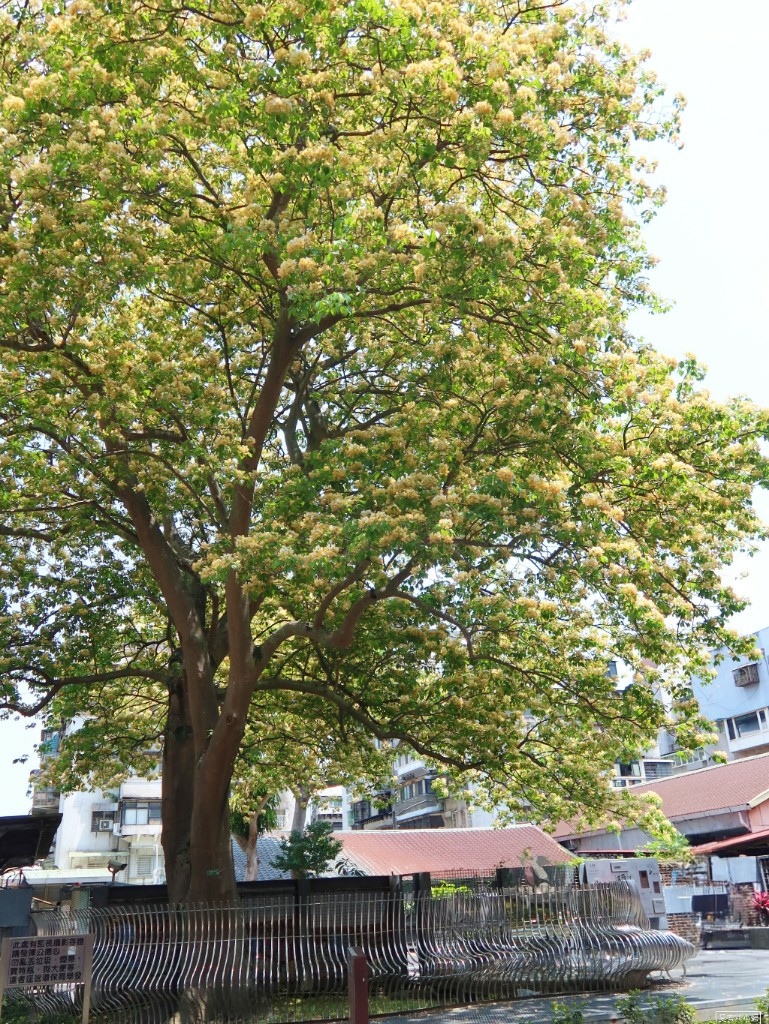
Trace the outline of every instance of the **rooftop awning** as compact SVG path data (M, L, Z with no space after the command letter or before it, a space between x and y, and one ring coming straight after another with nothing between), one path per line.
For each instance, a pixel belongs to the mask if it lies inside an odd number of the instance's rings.
M10 868L31 866L38 860L47 856L52 845L54 837L62 818L61 813L53 814L27 815L0 817L0 872Z
M88 863L92 866L105 865L111 860L115 858L115 853L110 851L74 851L69 853L69 858L73 868L83 863Z
M722 856L726 857L746 855L755 856L762 856L769 855L769 829L766 829L697 846L692 847L692 852L697 856Z

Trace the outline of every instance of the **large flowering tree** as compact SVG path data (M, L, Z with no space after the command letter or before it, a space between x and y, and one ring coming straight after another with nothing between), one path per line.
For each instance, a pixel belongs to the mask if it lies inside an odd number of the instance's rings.
M0 335L2 688L5 708L123 708L102 716L109 737L133 703L151 714L163 746L163 841L173 897L216 898L232 893L227 797L242 742L270 744L280 710L321 724L332 711L340 749L398 738L457 773L467 772L507 807L552 820L580 805L597 810L611 800L604 777L615 758L642 749L665 719L654 692L655 671L681 676L701 664L703 645L730 642L722 623L739 602L720 582L718 569L758 532L749 497L767 471L757 448L767 421L744 401L717 407L701 388L694 364L675 366L627 334L626 313L649 299L637 224L656 204L633 144L674 134L675 116L638 60L605 37L606 5L515 0L277 0L268 4L9 0L0 14ZM621 697L605 670L613 658L641 674Z

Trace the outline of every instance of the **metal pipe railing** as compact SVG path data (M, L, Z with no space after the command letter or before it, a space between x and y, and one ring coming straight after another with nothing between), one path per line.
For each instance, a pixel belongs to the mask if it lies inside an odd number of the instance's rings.
M352 1011L347 979L365 963L371 1013L387 1013L541 994L626 989L639 986L651 971L680 968L695 951L689 943L670 933L650 931L636 892L625 881L598 886L548 885L431 896L429 889L406 893L346 893L247 900L236 905L184 907L154 906L48 910L34 915L38 934L94 933L92 1021L114 1017L138 1024L162 1024L175 1014L186 1021L255 1021L270 1024L307 1020L345 1020ZM64 989L40 997L47 1009L75 1007L77 994ZM361 959L348 959L351 946Z

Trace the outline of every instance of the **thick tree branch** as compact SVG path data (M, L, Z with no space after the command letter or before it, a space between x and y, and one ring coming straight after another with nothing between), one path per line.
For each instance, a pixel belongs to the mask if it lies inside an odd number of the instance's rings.
M360 582L371 564L371 559L365 559L357 565L353 571L346 577L334 586L324 597L319 604L313 623L314 628L322 628L326 613L334 601L343 591L347 589L355 583Z
M454 627L462 636L465 642L470 662L475 659L472 634L463 624L449 614L431 606L426 601L406 592L399 591L395 596L412 604L432 618L436 618Z
M271 677L259 680L256 686L256 692L282 691L299 693L316 696L331 703L361 725L374 737L381 740L399 740L427 758L447 766L469 771L482 767L483 761L470 761L457 756L451 756L426 744L411 733L390 725L382 724L348 698L327 686L313 682Z

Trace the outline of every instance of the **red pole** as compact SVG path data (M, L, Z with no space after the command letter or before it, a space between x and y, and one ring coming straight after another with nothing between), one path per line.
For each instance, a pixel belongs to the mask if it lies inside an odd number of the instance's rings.
M348 978L349 990L350 1024L369 1024L368 971L367 961L363 950L358 947L348 947Z

